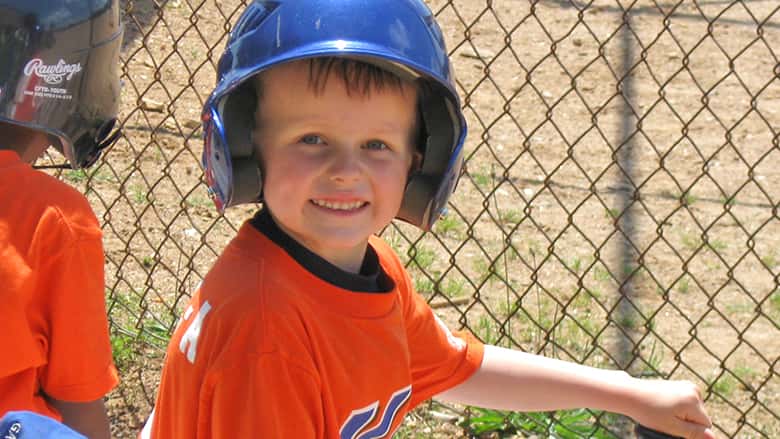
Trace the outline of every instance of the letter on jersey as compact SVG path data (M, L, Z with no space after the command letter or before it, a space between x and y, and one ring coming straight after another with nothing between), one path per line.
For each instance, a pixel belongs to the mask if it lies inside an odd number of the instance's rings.
M340 433L340 439L371 439L387 437L393 423L400 410L408 400L411 394L411 386L408 386L394 393L388 402L384 412L380 421L375 427L367 431L363 431L368 424L374 419L379 408L379 400L361 409L353 410L349 417L342 426Z
M194 364L197 350L197 345L203 321L211 309L211 305L206 300L202 305L193 321L190 323L182 337L179 344L179 349L186 357L189 362ZM192 306L190 305L185 312L184 318L185 322L193 312Z

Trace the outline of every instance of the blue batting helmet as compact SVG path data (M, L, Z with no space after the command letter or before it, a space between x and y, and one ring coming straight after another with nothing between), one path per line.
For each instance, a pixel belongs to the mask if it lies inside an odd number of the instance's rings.
M439 217L456 183L462 162L462 148L466 133L466 125L455 88L451 67L441 32L431 12L421 0L288 0L266 1L256 0L247 7L233 29L218 65L217 85L205 104L202 115L205 140L203 162L211 196L220 212L232 205L261 201L262 177L251 140L254 115L248 110L255 97L241 87L246 81L265 69L294 60L318 57L346 57L376 65L403 78L426 82L433 91L420 104L425 144L417 146L423 153L422 166L409 177L398 218L428 230Z

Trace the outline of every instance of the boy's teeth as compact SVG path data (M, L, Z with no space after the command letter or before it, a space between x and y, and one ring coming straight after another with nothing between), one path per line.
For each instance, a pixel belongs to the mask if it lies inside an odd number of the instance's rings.
M314 204L331 209L338 210L351 210L356 209L362 206L363 202L359 201L353 202L332 202L321 200L312 200Z

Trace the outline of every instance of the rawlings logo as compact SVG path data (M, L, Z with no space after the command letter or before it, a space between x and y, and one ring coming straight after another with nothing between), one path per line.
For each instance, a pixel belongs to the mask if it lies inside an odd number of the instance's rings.
M57 84L63 81L63 79L70 80L74 74L79 73L82 69L80 63L71 64L67 64L64 60L60 59L56 65L47 65L40 59L36 58L29 61L25 67L24 72L25 75L29 76L33 74L43 79L47 84Z

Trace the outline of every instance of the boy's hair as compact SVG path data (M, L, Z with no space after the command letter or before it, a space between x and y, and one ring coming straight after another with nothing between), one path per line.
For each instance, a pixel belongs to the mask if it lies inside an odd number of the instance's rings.
M425 133L420 104L430 92L430 87L424 80L411 80L403 78L392 72L370 63L361 60L342 57L316 57L303 60L307 65L309 72L309 86L316 95L322 94L329 78L333 74L343 83L348 95L355 93L362 96L369 96L373 92L381 92L387 89L403 93L405 84L411 85L417 91L417 104L415 108L415 122L411 129L409 141L416 152L425 153ZM259 72L252 81L247 81L251 86L256 97L250 113L254 116L260 108L263 97L263 72Z

